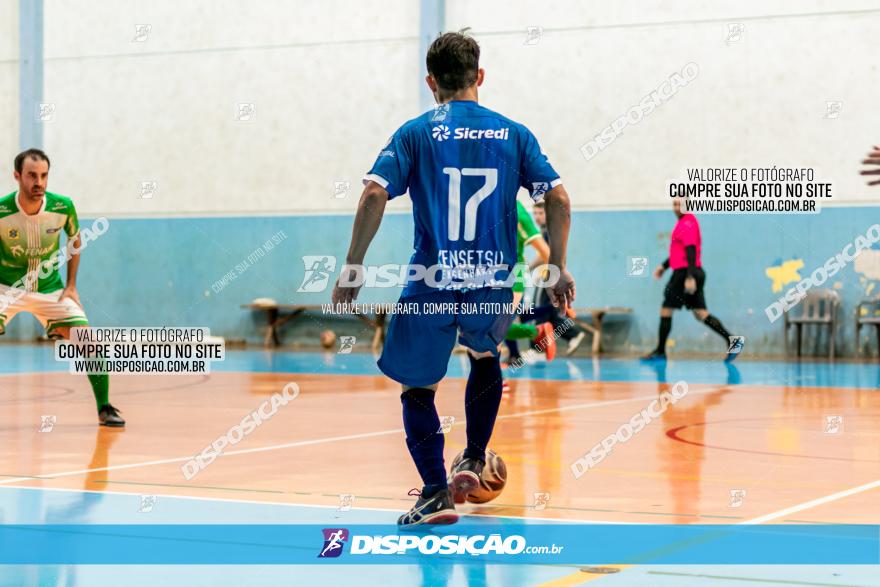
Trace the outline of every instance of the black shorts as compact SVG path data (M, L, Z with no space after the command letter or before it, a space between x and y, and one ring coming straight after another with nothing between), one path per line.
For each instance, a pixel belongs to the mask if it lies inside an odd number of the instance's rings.
M687 268L674 269L671 277L665 288L664 295L663 307L677 309L684 307L691 310L700 309L706 309L706 305L703 291L705 280L705 274L702 268L697 267L693 271L697 286L696 291L692 294L687 294L684 289L684 284L687 277Z

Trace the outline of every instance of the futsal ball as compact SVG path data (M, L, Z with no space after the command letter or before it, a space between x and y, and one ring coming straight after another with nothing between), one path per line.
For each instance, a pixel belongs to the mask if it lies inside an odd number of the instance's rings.
M473 503L485 503L494 499L500 495L506 484L507 474L506 466L502 458L491 449L487 449L486 454L486 463L483 469L480 480L480 485L467 496L467 501ZM452 463L453 470L463 458L464 450L455 457Z
M336 334L331 330L324 330L320 335L320 343L323 348L328 349L333 348L336 343Z
M275 299L264 297L260 297L262 298L257 298L252 301L251 305L258 308L270 308L278 305Z

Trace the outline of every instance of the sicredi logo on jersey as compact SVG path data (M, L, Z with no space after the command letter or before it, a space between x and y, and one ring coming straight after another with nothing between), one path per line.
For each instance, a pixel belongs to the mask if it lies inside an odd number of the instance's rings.
M451 138L457 140L465 140L470 139L474 140L487 139L492 139L507 140L509 135L509 128L489 129L472 129L468 127L456 128L451 133L449 127L443 124L432 127L432 137L438 141L443 141Z

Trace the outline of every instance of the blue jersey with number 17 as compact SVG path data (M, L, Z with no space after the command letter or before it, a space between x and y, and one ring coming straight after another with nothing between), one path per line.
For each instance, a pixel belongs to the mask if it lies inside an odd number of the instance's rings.
M408 281L402 297L443 289L474 289L480 287L510 286L512 282L508 277L517 260L517 193L521 187L527 189L535 201L561 182L532 133L524 126L471 101L453 101L439 106L402 125L389 140L363 181L377 181L393 198L408 192L412 201L415 226L414 247ZM422 275L415 266L426 267Z

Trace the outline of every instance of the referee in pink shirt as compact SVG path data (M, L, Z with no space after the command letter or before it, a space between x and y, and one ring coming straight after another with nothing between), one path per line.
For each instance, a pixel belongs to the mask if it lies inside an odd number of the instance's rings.
M667 268L673 269L672 275L665 288L663 304L660 313L659 339L657 347L643 360L665 360L666 356L665 349L668 336L671 330L673 310L685 307L693 311L695 317L721 336L728 346L727 362L733 361L742 349L744 341L743 336L731 336L719 320L707 311L703 292L705 274L701 266L701 237L698 221L692 213L683 213L681 199L675 198L673 208L678 220L672 232L669 258L655 269L654 277L659 280Z

